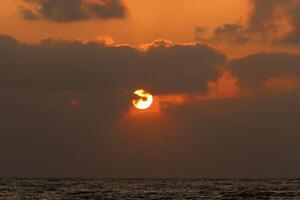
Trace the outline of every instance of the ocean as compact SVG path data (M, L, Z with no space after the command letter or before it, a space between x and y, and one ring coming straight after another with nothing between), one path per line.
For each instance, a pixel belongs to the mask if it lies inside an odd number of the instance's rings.
M291 199L300 199L300 179L261 179L257 180L245 179L158 179L0 179L0 199L19 200L35 199L42 200L68 199L72 200L89 199L275 199L282 199L286 200Z

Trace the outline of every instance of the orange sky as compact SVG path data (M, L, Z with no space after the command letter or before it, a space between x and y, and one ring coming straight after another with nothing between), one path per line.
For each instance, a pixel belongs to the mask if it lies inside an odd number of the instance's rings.
M128 43L136 45L154 40L158 38L168 39L174 41L193 41L195 37L194 31L196 26L206 27L208 30L224 23L231 23L244 20L249 10L247 7L248 2L245 0L233 0L229 1L219 0L212 0L208 1L198 0L177 0L175 5L173 0L142 0L127 0L128 14L127 19L121 19L104 21L98 20L90 20L82 22L74 22L66 24L61 24L52 22L36 21L35 22L22 20L17 12L18 7L21 3L16 0L1 0L0 5L0 33L11 35L22 41L29 42L36 42L41 39L49 37L69 39L82 39L86 40L95 38L97 36L107 36L111 37L118 43Z
M51 22L43 20L32 21L21 19L18 9L21 5L19 0L0 0L0 34L5 34L15 37L17 40L28 43L36 43L45 38L55 38L73 40L81 40L85 41L97 38L108 38L116 44L128 44L138 46L144 43L148 43L157 39L166 39L175 42L190 42L196 40L195 27L204 27L207 31L203 37L209 37L214 29L226 23L233 23L246 24L252 6L248 0L232 0L228 1L220 0L212 0L208 1L200 0L177 0L175 4L173 0L125 0L128 13L127 17L123 19L98 20L89 20L67 23L63 23ZM253 53L266 51L289 52L300 52L299 47L279 45L270 47L268 44L252 43L245 45L216 43L214 47L227 54L228 57L235 58Z

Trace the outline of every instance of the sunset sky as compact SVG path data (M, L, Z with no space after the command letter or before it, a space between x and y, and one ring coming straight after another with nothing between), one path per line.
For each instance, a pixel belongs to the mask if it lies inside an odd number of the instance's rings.
M0 0L0 158L0 176L43 177L300 177L300 154L300 4L298 0L123 0ZM139 98L134 92L138 89L144 89ZM146 104L136 106L139 99Z

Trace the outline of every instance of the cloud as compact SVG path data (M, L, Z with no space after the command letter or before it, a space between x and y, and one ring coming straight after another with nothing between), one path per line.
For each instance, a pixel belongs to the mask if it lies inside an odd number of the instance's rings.
M225 55L207 46L199 44L177 44L169 41L159 40L147 45L141 50L128 46L107 46L94 42L86 43L67 41L46 40L34 45L23 44L8 36L0 36L0 43L0 154L1 176L42 177L267 177L282 177L299 176L299 123L300 111L299 107L300 95L298 90L272 94L255 93L255 99L235 94L245 87L263 84L275 75L298 75L299 55L283 54L258 54L226 62ZM164 107L159 114L128 116L132 94L132 90L141 87L150 90L156 96L162 95L167 98L183 93L189 97L199 93L208 93L207 98L197 99ZM219 65L226 65L223 70L227 73L220 73ZM217 98L218 95L232 98Z
M1 70L1 84L0 88L4 89L27 90L88 90L97 91L112 89L131 89L144 86L158 93L164 92L165 93L188 91L194 92L206 90L206 84L207 80L215 79L218 75L217 66L223 64L226 59L224 55L207 46L198 44L192 45L184 45L174 44L168 48L164 43L154 46L149 46L148 50L142 52L130 46L106 46L102 44L93 42L85 44L78 42L68 42L51 40L46 40L36 45L28 45L22 44L9 37L3 36L0 39L0 47L2 63L4 67Z
M299 54L277 53L260 53L252 55L246 57L233 60L228 64L230 71L239 79L239 83L244 87L251 88L255 91L260 91L267 83L272 84L277 84L277 87L281 86L291 88L294 82L295 88L299 88L298 83L300 76L300 67L299 69L300 56ZM269 83L272 81L273 79L273 83Z
M30 20L37 20L38 18L38 16L29 9L19 9L19 12L21 16L25 19Z
M196 36L196 40L200 41L201 39L207 31L207 28L203 27L196 26L195 31L194 29L194 33Z
M189 104L177 107L168 108L168 114L174 121L177 131L171 132L177 137L181 139L177 144L177 148L181 148L181 154L178 155L179 164L181 167L185 163L185 168L189 169L186 174L192 177L196 174L199 176L222 177L291 177L300 175L297 169L300 165L297 157L300 153L296 143L300 138L298 132L300 127L297 120L300 116L299 107L300 93L295 91L291 93L283 93L277 96L267 95L256 95L255 98L244 98L220 99Z
M173 44L162 41L156 41L143 55L144 68L141 72L148 82L149 87L153 90L162 93L195 92L199 91L204 92L207 90L207 81L216 79L218 76L218 72L217 67L225 63L226 59L225 55L205 45L198 44L186 45ZM156 66L161 66L158 70Z
M129 154L127 158L135 162L141 155L131 155L132 148L136 148L135 144L131 147L126 145L136 140L126 141L121 134L131 129L118 125L124 115L130 108L133 89L144 87L155 94L160 94L206 91L206 81L216 78L218 74L216 67L226 61L224 55L204 45L197 44L191 45L182 45L173 43L168 45L163 41L151 43L146 50L141 51L129 46L108 46L98 43L84 43L73 41L67 41L45 40L38 44L32 45L23 44L8 36L0 36L0 91L1 95L0 104L1 137L0 154L5 160L0 161L3 170L1 175L12 176L91 176L95 175L106 176L117 176L118 170L111 170L119 166L129 165L122 155ZM149 140L156 148L161 150L165 148L153 138ZM161 126L157 126L158 131L166 126L163 122ZM129 175L132 171L129 167L125 175ZM157 153L144 156L148 159ZM80 168L85 169L80 172Z
M292 8L292 12L290 18L291 22L293 25L293 31L290 32L287 36L283 38L281 42L284 43L295 44L299 44L300 42L300 10L300 6L299 2L298 3L295 7ZM292 5L294 5L293 3Z
M121 19L126 17L127 10L122 0L99 0L95 1L81 0L63 0L65 1L57 0L21 0L28 6L20 8L19 12L24 19L30 20L34 20L43 19L58 22L69 22L82 20L95 19L104 19L102 20L111 19Z
M250 38L248 31L242 26L237 24L224 24L224 25L215 29L213 35L209 40L211 41L209 42L220 42L224 40L228 42L231 42L243 44L251 40L251 36Z
M280 44L298 44L300 41L300 5L299 1L295 0L288 0L284 1L280 0L267 0L263 1L257 0L250 0L253 6L253 9L250 14L246 24L236 23L230 23L224 24L216 28L213 33L211 37L208 38L200 37L196 31L196 37L203 41L215 43L222 42L227 42L231 43L244 44L250 42L254 42Z
M267 1L251 0L254 6L254 10L250 16L249 23L249 29L253 31L261 32L263 34L267 37L273 32L278 33L278 38L274 38L275 42L279 42L295 44L300 42L295 38L299 38L300 34L300 15L299 17L300 6L299 1L295 0L289 0L285 1L277 0L265 0ZM287 27L291 25L293 27ZM287 30L287 32L284 31Z

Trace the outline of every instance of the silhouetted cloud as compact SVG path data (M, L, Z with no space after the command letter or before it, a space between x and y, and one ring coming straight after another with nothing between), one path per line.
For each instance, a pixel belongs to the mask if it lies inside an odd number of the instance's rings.
M31 8L24 7L20 8L20 12L21 16L25 19L32 20L42 19L54 21L59 22L70 22L74 21L85 20L94 18L105 19L118 19L125 18L127 10L122 0L99 0L95 1L77 0L21 0L28 4Z
M242 44L248 42L250 39L247 32L241 25L235 24L224 24L224 25L215 29L213 35L210 39L210 41L214 42L218 42L224 40L228 41L229 42L241 43Z
M279 21L285 21L286 23L290 23L293 28L290 32L284 34L278 38L275 39L275 41L279 42L295 44L300 42L299 38L300 36L300 14L299 16L300 9L300 5L299 1L295 0L288 0L284 1L280 0L267 0L263 1L257 0L251 0L254 6L254 10L250 16L249 24L249 28L253 31L261 32L267 36L271 32L279 33L286 29L285 24Z
M171 42L160 40L147 45L141 50L128 46L107 46L97 43L84 43L72 41L63 41L47 40L35 45L23 44L8 36L0 36L0 158L0 176L29 177L284 177L299 176L299 144L300 92L296 90L280 93L254 93L250 96L238 96L234 98L221 98L189 101L184 104L165 106L157 117L155 114L131 116L126 115L130 110L133 89L140 88L149 89L154 95L183 93L192 96L196 93L206 93L208 82L219 78L218 66L223 64L226 70L235 75L242 86L259 88L265 81L274 76L288 74L298 75L299 55L281 54L258 54L234 60L226 63L225 55L207 46L198 44L175 44Z
M0 39L0 44L1 58L3 66L1 69L1 84L0 88L4 89L27 90L35 89L40 90L84 90L131 89L143 85L154 91L159 93L163 92L167 93L187 91L206 91L206 81L214 79L218 76L216 67L224 63L226 59L224 55L205 45L180 45L174 44L168 47L162 43L157 46L149 46L147 51L141 52L136 49L129 46L110 47L97 43L66 42L62 41L46 40L36 45L27 45L19 43L10 37L2 36Z
M160 93L164 94L189 91L193 92L205 91L207 81L218 76L216 66L225 62L224 55L204 45L186 45L167 44L163 41L151 43L144 52L128 46L108 47L98 43L87 43L46 40L36 45L23 44L8 36L0 36L0 92L2 97L0 101L0 120L2 125L0 129L1 135L0 156L4 158L0 162L2 169L1 174L7 176L90 176L94 175L113 176L117 171L111 169L119 166L126 166L128 161L121 154L131 154L131 147L126 147L131 141L123 141L122 136L117 134L126 132L126 128L118 125L118 121L122 119L123 115L131 107L132 90L137 88L144 87L155 94ZM155 148L162 149L154 140L150 139ZM128 155L128 159L135 159L141 156ZM156 127L160 130L164 125ZM90 166L88 171L84 166ZM132 170L128 168L127 174ZM83 171L79 172L80 167Z
M35 13L34 14L32 10L28 9L19 9L19 12L21 16L25 19L32 20L37 20L38 18L38 17Z
M295 0L263 0L265 1L257 0L249 0L253 5L253 9L246 24L234 23L228 24L224 24L220 26L215 29L212 36L208 38L199 37L196 31L196 37L203 41L212 42L231 42L235 43L242 44L249 42L276 43L277 44L298 44L300 41L300 5L299 1Z
M288 80L286 79L292 79L295 81L300 80L300 70L299 66L300 60L300 54L276 53L260 53L252 55L246 57L233 60L228 64L229 68L234 75L238 78L240 83L245 87L253 88L255 91L263 89L265 83L272 78L282 79L282 84L286 84L283 82ZM287 84L292 84L292 80L291 81ZM295 83L297 87L298 87L298 83Z
M180 174L178 168L189 169L183 174L192 177L196 176L221 177L290 177L299 176L299 172L296 168L300 167L300 163L297 158L300 154L298 143L300 140L299 132L300 126L298 122L300 115L300 107L298 102L300 98L299 90L287 93L283 93L274 96L266 94L256 95L250 98L220 99L195 103L169 108L167 112L174 122L173 123L177 130L171 133L181 140L175 145L178 149L177 164L174 160L171 166L175 165L178 167L175 171Z

